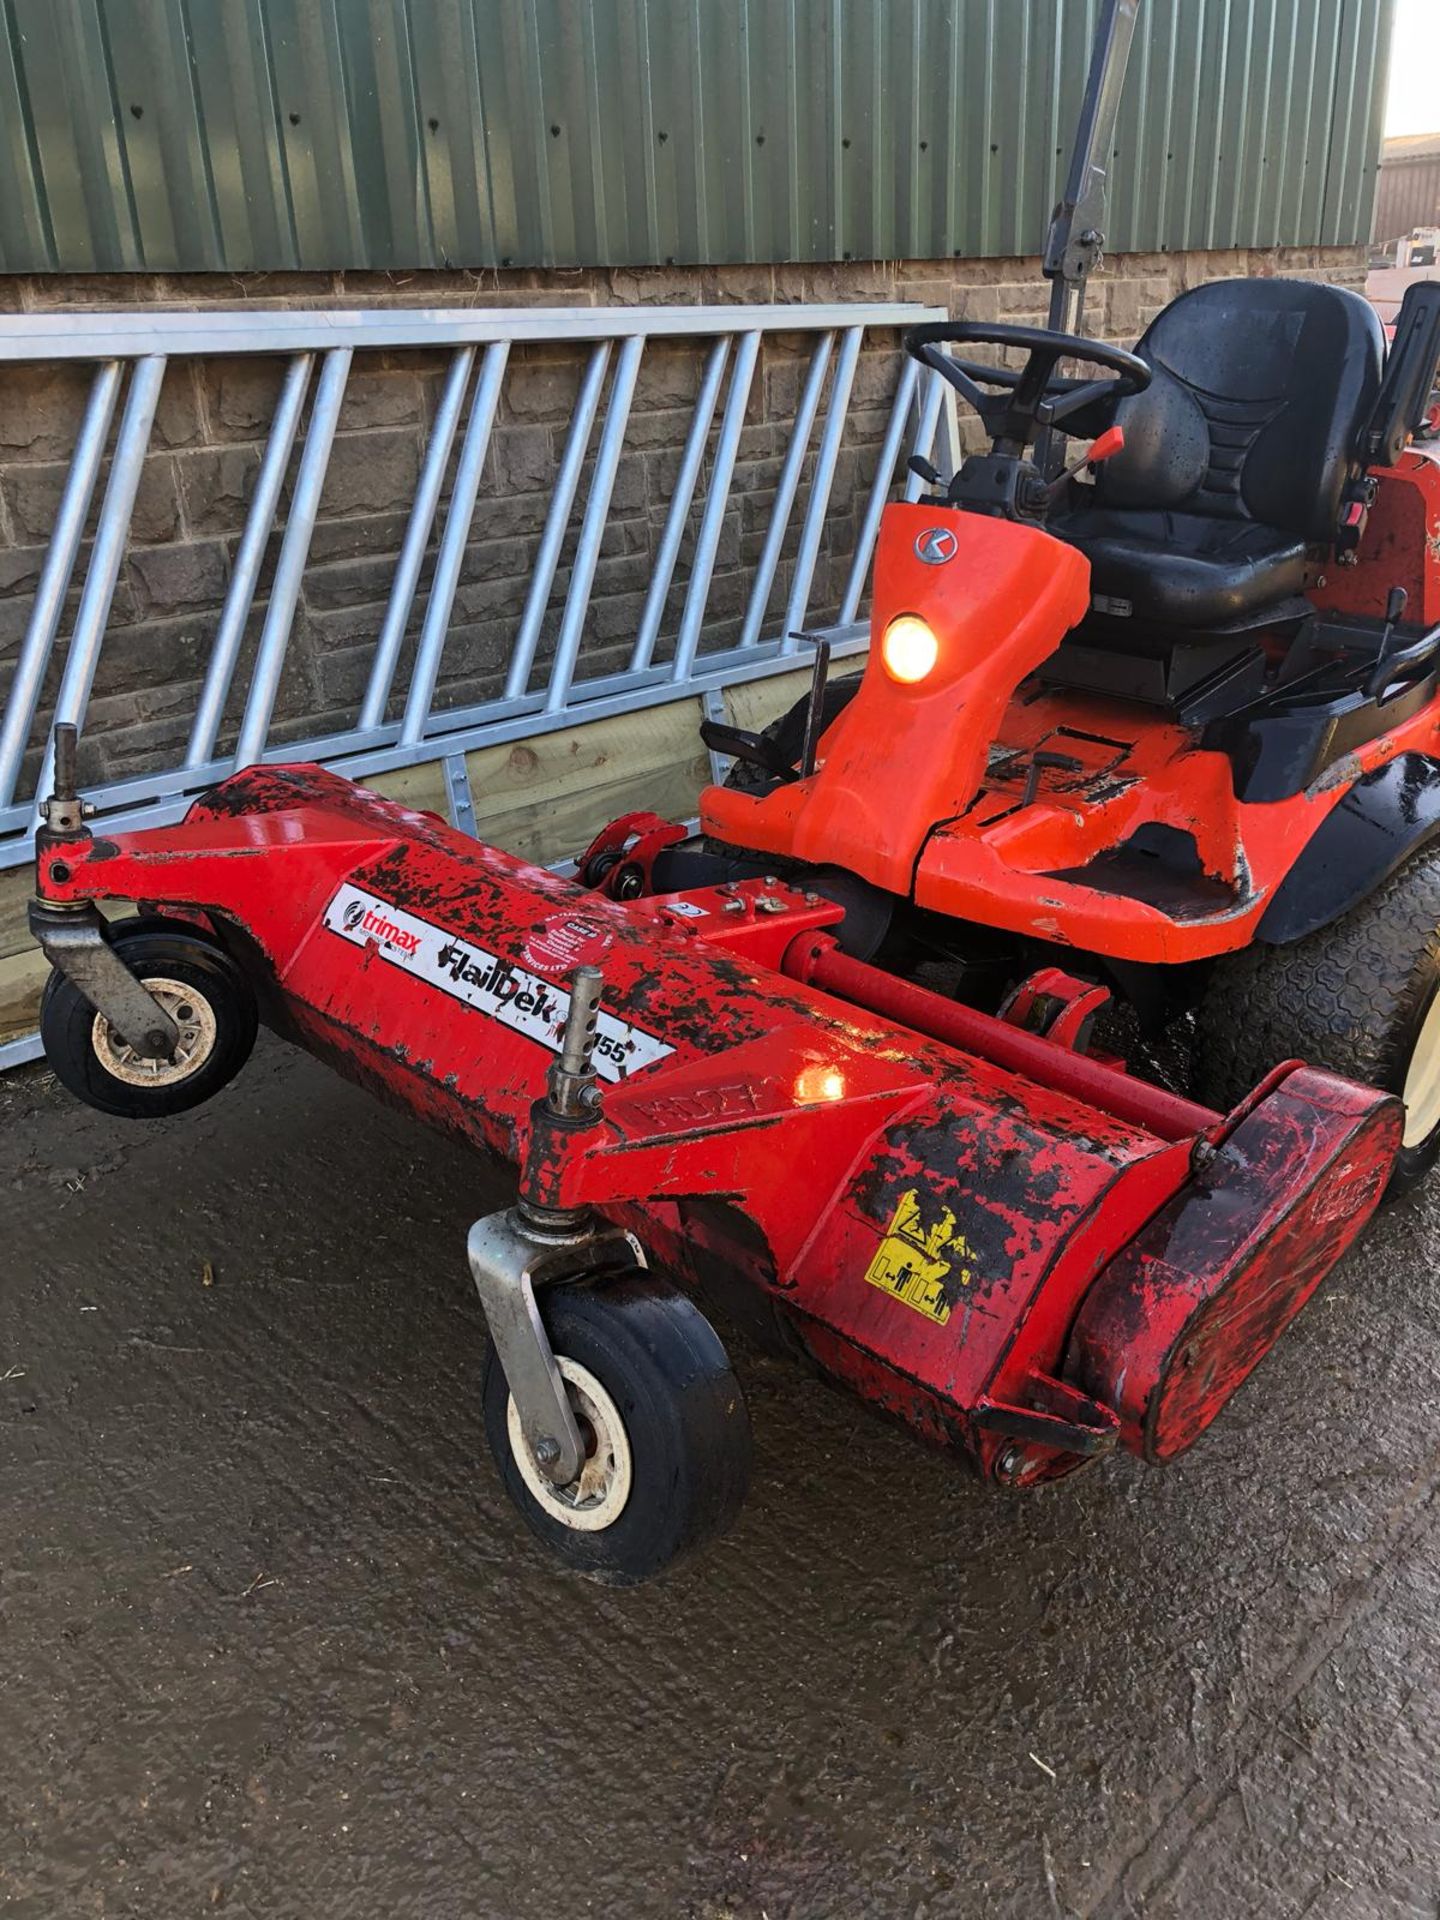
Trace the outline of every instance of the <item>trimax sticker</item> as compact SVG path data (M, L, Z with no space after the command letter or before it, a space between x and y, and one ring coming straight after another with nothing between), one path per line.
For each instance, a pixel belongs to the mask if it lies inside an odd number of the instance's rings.
M972 1257L964 1238L956 1232L956 1217L947 1206L929 1225L916 1188L903 1194L865 1277L867 1281L938 1324L945 1326L953 1309L945 1293L944 1282L954 1273L962 1285L970 1285L974 1275L966 1262Z
M384 960L554 1052L559 1052L570 1000L569 991L438 927L347 882L340 887L325 909L324 927L358 947L373 946ZM673 1053L674 1049L651 1034L602 1010L598 1016L595 1061L598 1076L615 1083Z

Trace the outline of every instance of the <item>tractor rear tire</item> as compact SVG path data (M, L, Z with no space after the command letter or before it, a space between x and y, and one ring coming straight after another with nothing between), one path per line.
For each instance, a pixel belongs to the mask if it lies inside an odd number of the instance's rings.
M810 697L808 692L784 714L763 729L759 738L780 751L791 766L798 766L804 749ZM752 762L736 760L722 783L729 789L759 795L770 792L780 783L776 775ZM827 681L822 702L822 734L846 707L859 689L861 676L857 674L844 679Z
M1370 897L1332 924L1284 947L1256 946L1217 962L1197 1014L1193 1080L1198 1097L1224 1112L1236 1105L1275 1066L1290 1057L1396 1094L1407 1102L1407 1120L1402 1149L1386 1195L1392 1198L1414 1189L1440 1158L1440 848L1416 853Z
M740 1510L750 1481L751 1433L745 1401L719 1336L692 1300L649 1273L611 1283L555 1286L540 1293L540 1312L588 1449L582 1476L565 1489L552 1485L529 1452L494 1346L488 1354L483 1391L485 1434L507 1492L534 1534L574 1571L603 1584L627 1586L647 1581L728 1528Z

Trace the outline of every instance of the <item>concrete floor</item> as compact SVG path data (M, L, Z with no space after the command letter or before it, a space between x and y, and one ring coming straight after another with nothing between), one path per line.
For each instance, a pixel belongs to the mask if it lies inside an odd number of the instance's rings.
M574 1581L550 1563L504 1502L483 1446L477 1390L484 1338L462 1259L463 1227L498 1196L471 1161L270 1042L232 1090L187 1120L141 1129L76 1108L36 1069L0 1084L0 1902L14 1916L328 1916L798 1920L866 1916L1434 1917L1440 1910L1440 1691L1434 1626L1440 1585L1440 1305L1435 1276L1440 1193L1390 1214L1336 1275L1205 1444L1163 1475L1123 1460L1040 1496L994 1498L841 1395L740 1349L759 1450L751 1504L727 1541L659 1586L621 1594Z

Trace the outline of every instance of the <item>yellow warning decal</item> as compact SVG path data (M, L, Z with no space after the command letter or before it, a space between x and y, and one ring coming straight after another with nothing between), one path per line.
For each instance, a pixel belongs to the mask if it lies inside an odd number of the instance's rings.
M962 1285L969 1285L974 1277L970 1266L959 1264L971 1258L970 1249L957 1230L954 1212L945 1207L937 1223L927 1228L917 1189L912 1189L900 1199L885 1235L865 1275L866 1280L938 1324L946 1325L952 1310L942 1285L954 1272Z

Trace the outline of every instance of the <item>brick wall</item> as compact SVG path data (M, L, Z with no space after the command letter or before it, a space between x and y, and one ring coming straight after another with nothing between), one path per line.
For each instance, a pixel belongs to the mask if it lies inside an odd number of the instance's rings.
M87 725L83 778L109 777L169 758L185 739L279 383L279 361L232 360L172 365L166 381ZM960 317L1041 321L1048 292L1032 259L764 268L304 276L130 276L0 281L0 308L39 312L82 306L294 304L555 305L906 299L947 306ZM279 737L304 736L353 721L443 372L435 356L356 356L276 716ZM493 691L505 669L585 351L543 347L515 351L456 602L438 704L466 704ZM699 375L698 350L656 342L646 355L597 575L583 658L587 673L624 661L635 631ZM88 381L88 369L35 366L0 369L0 696L21 639ZM736 633L764 530L808 347L798 335L769 339L754 388L715 576L704 645L721 645ZM1296 272L1364 284L1360 250L1132 256L1110 262L1089 314L1092 329L1128 343L1178 290L1208 276ZM893 336L864 353L813 602L817 616L835 609L898 364ZM689 560L683 551L664 632L673 636ZM568 547L553 597L548 645L564 598ZM249 626L252 645L264 616L265 576ZM784 566L770 608L783 607ZM427 575L411 626L419 627Z

